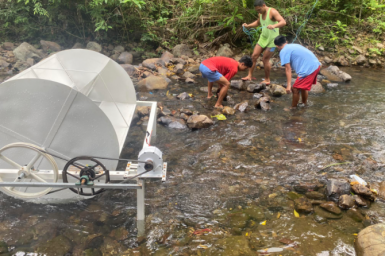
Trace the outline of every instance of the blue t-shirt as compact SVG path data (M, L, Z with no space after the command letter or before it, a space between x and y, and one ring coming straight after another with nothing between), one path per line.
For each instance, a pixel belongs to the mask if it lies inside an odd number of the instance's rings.
M308 76L318 69L321 64L316 57L311 51L304 47L298 44L287 44L280 52L281 65L283 66L288 63L290 63L291 67L295 70L299 77L304 77Z

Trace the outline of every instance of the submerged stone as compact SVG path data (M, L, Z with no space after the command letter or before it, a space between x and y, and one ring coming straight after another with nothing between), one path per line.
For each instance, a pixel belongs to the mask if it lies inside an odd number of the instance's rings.
M339 214L341 214L341 210L340 209L337 205L336 203L331 201L332 202L326 202L320 205L320 207L327 211L338 215Z
M263 208L256 206L249 206L251 207L247 207L243 212L247 215L252 219L258 222L263 221L267 218L266 217L264 213Z
M295 200L300 198L304 196L302 195L301 195L293 191L291 191L287 193L288 198L292 200Z
M318 216L325 219L341 219L343 216L342 211L340 214L336 214L329 212L325 210L320 207L315 207L314 212L315 216ZM321 219L318 219L318 221L323 222Z
M353 197L357 205L361 207L369 207L370 205L370 201L366 199L359 195L354 195Z
M354 209L349 209L347 212L347 216L348 216L354 220L354 221L359 222L363 222L365 219L365 217L360 213L358 209L352 208Z
M67 255L67 253L71 253L72 248L72 244L70 240L66 237L62 235L60 235L46 242L42 245L38 247L37 252L41 253L45 253L47 255L59 255L57 256Z
M295 205L295 208L298 213L311 213L313 211L313 207L310 201L305 197L300 197L302 198L297 199L294 201Z
M321 200L325 199L325 195L321 193L315 191L312 191L305 193L305 196L310 199L317 200Z
M5 253L9 252L8 251L8 247L7 243L3 242L5 241L0 241L0 254Z
M218 240L215 244L216 249L217 248L221 248L223 250L215 252L214 252L209 255L224 256L238 256L253 255L253 253L250 248L249 245L249 241L247 237L245 236L231 236L233 237L229 237L222 239Z

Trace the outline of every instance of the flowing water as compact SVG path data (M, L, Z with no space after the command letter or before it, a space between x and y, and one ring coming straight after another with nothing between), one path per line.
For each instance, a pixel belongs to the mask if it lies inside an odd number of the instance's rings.
M4 240L16 255L39 255L32 252L44 252L48 255L269 255L355 255L353 246L355 235L367 225L385 221L385 204L379 200L369 208L361 210L369 219L358 223L345 214L341 219L318 218L316 214L294 216L293 186L300 182L322 183L331 178L347 178L352 174L358 173L367 181L374 183L384 181L385 145L385 107L384 72L359 68L351 68L343 70L352 75L353 81L317 95L309 95L309 107L288 111L283 110L291 104L291 95L273 99L271 111L265 112L250 107L246 114L238 112L224 121L217 121L211 128L194 131L188 130L174 130L158 125L157 137L155 145L161 149L168 166L167 182L155 181L147 182L146 201L146 235L138 238L136 230L136 191L109 191L95 198L64 205L41 205L29 203L0 194L0 241ZM185 92L194 94L194 100L181 101L166 95L166 91L149 93L138 93L138 99L155 100L171 110L188 108L210 116L213 112L214 101L207 101L205 93L199 91L199 87L206 86L206 81L198 79L199 83L194 85L181 84L169 86L169 95ZM136 157L141 147L146 125L136 123L131 128L122 157ZM230 94L236 103L245 100L251 100L253 95L246 92L231 91ZM274 71L272 77L279 82L285 82L284 71ZM351 163L322 169L330 164L340 162Z

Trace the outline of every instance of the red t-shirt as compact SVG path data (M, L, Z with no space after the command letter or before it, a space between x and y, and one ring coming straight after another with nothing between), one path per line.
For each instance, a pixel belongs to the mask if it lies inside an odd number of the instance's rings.
M229 81L238 71L238 62L235 60L231 58L223 57L212 57L210 58L205 60L201 63L204 65L212 71L217 71L221 74Z

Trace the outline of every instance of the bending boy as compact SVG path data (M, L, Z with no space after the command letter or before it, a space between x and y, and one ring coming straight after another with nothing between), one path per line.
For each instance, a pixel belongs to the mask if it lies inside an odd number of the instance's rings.
M230 86L230 79L239 71L244 71L252 66L252 59L248 56L243 56L239 61L239 62L231 58L223 57L214 57L204 60L200 65L199 69L201 72L203 77L208 79L208 97L209 99L213 96L212 89L214 82L218 82L220 92L216 103L214 108L223 108L222 102L225 97Z
M286 89L287 93L293 92L292 104L292 108L296 108L298 104L301 91L302 102L307 106L308 93L311 89L312 85L317 83L317 76L320 70L321 64L316 57L311 51L304 47L298 44L287 44L287 39L283 36L278 36L274 41L275 44L280 52L281 65L285 66L285 70L287 79L287 87ZM291 88L292 70L293 68L298 75L296 81Z
M286 22L276 9L267 7L263 0L255 0L254 5L255 9L259 14L259 19L252 23L248 24L244 23L243 26L246 28L254 28L262 25L262 32L258 42L255 47L252 55L253 65L250 69L248 76L241 79L246 80L251 80L253 79L252 75L255 68L256 62L258 58L263 51L263 59L265 75L265 79L264 81L268 86L270 83L270 72L271 68L270 59L273 54L275 49L274 40L279 34L279 28L286 26Z

